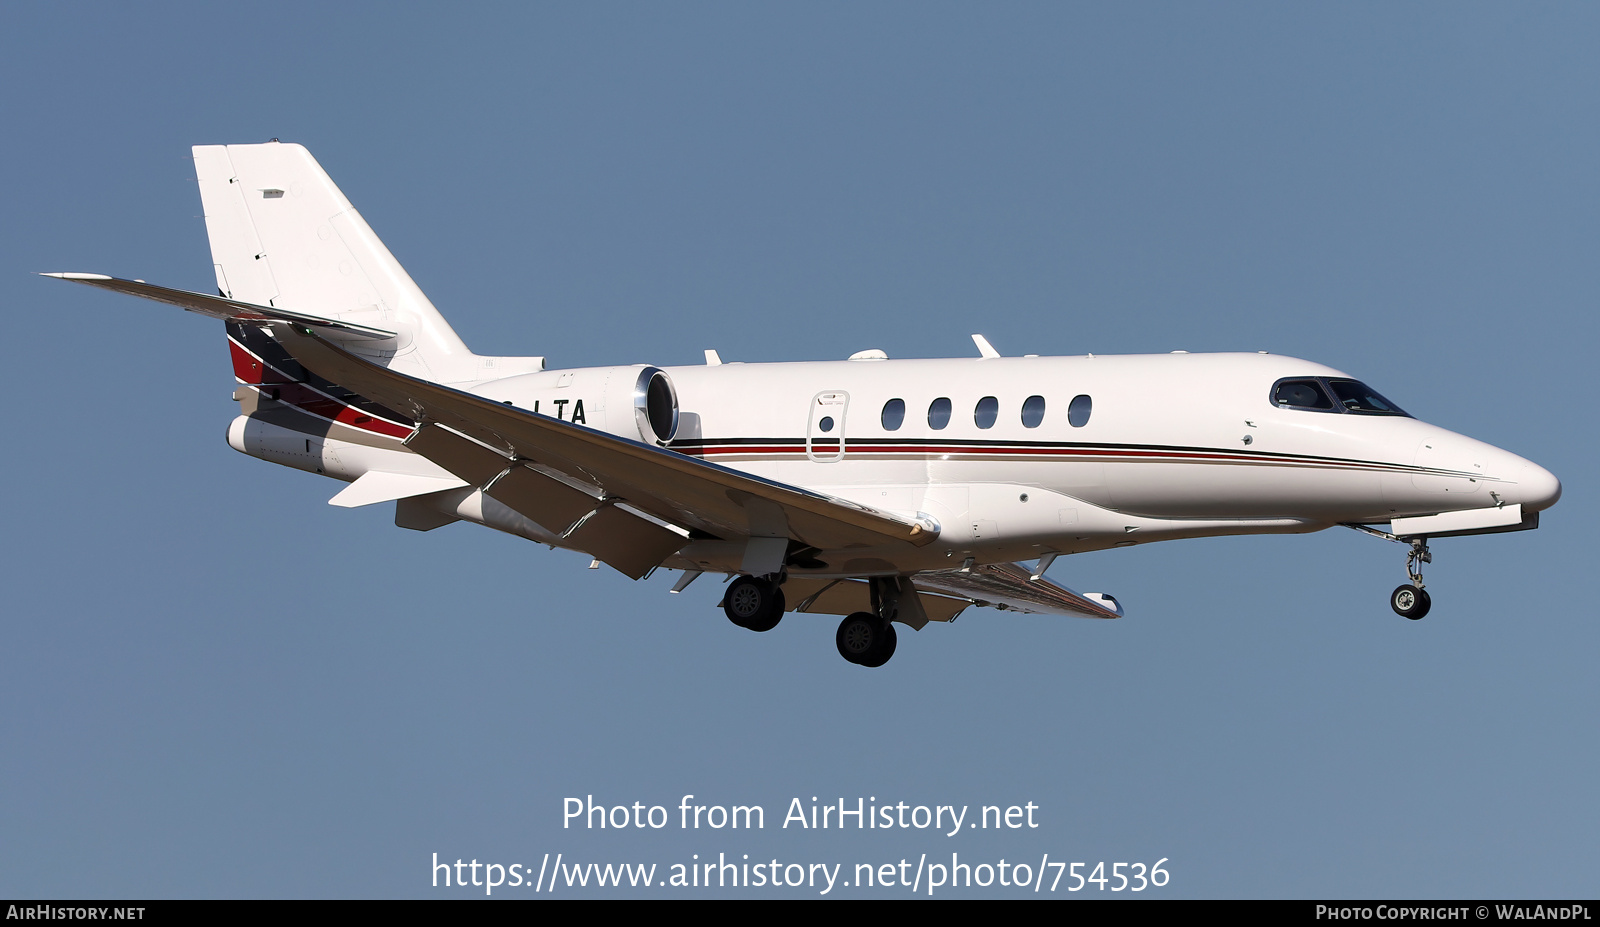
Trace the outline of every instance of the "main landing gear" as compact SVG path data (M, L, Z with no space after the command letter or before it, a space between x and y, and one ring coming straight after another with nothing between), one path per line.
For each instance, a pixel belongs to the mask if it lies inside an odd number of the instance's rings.
M871 611L856 612L845 617L836 634L836 645L841 656L851 663L867 667L883 666L896 652L897 634L892 622L899 611L902 581L895 577L878 577L870 580ZM779 624L786 607L781 574L764 577L741 575L730 582L720 604L729 620L737 626L759 632L769 631Z
M836 645L841 656L847 661L866 667L880 667L894 655L897 643L897 635L892 622L867 612L857 612L845 617L839 626L836 636Z
M1407 572L1411 582L1398 587L1391 593L1390 605L1397 615L1413 620L1419 620L1427 614L1431 607L1431 598L1424 587L1421 564L1432 562L1425 537L1410 540L1411 547L1407 559Z
M778 625L786 608L786 603L780 582L746 575L738 577L731 582L725 594L722 604L725 614L733 624L753 631L764 632L771 630Z
M871 668L882 666L893 656L897 645L897 635L893 622L899 612L900 600L903 594L915 595L915 591L907 592L911 586L898 577L873 577L869 581L871 612L857 612L846 616L840 624L836 636L836 645L841 656L849 662Z

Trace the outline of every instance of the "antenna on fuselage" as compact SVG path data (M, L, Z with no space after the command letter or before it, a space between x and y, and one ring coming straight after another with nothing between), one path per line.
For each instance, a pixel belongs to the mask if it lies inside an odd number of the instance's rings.
M974 333L970 336L978 349L982 358L998 358L1002 356L990 343L983 335Z

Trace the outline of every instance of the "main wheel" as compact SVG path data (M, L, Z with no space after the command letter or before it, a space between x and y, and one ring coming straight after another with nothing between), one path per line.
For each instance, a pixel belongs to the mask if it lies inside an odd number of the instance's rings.
M776 627L781 620L786 609L785 597L781 587L773 587L768 606L765 611L743 625L750 630L758 632L764 632L769 631Z
M1392 592L1390 601L1391 607L1397 615L1413 620L1419 620L1427 614L1431 607L1431 598L1426 591L1410 584L1403 584Z
M723 607L726 615L732 623L741 627L765 630L776 624L775 620L766 627L760 627L761 623L767 620L767 615L771 608L777 587L770 583L748 576L739 576L729 585L723 600Z
M876 617L867 612L859 612L848 615L840 624L836 634L836 645L841 656L849 662L859 664L862 657L869 653L878 637Z
M892 623L885 623L880 641L873 650L859 661L860 665L871 668L884 665L894 654L897 643L897 634Z
M836 635L836 642L840 655L849 662L868 667L882 666L893 655L896 644L896 635L892 626L868 612L857 612L846 617L841 623Z

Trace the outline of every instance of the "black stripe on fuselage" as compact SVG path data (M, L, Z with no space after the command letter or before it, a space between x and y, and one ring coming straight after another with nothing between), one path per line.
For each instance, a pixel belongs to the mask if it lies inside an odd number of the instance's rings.
M894 454L910 458L936 456L942 454L1069 454L1075 456L1103 456L1155 460L1164 457L1195 457L1222 462L1295 464L1380 469L1424 475L1454 476L1491 481L1499 480L1474 473L1380 461L1291 453L1197 446L1119 443L1025 441L998 439L846 438L846 456ZM720 455L747 453L758 448L777 454L805 451L804 438L728 438L673 441L671 448L682 452Z

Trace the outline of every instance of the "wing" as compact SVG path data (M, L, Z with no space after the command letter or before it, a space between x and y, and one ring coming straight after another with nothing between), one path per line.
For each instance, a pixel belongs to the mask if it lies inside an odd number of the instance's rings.
M363 325L239 301L224 297L157 286L140 281L87 273L47 273L42 275L154 300L218 319L242 321L280 321L320 327L328 331L364 339L385 339L395 337L396 333Z
M974 565L969 571L954 570L919 573L912 579L919 590L972 599L978 605L1031 613L1065 615L1111 619L1123 616L1122 607L1110 596L1097 593L1081 594L1041 578L1033 581L1029 570L1016 563Z
M910 549L935 541L935 528L853 503L524 410L389 370L349 353L299 325L273 325L275 338L297 361L320 376L411 417L419 426L406 445L484 493L635 578L684 546L693 532L728 540L745 540L781 565L788 538L822 550L903 545Z

